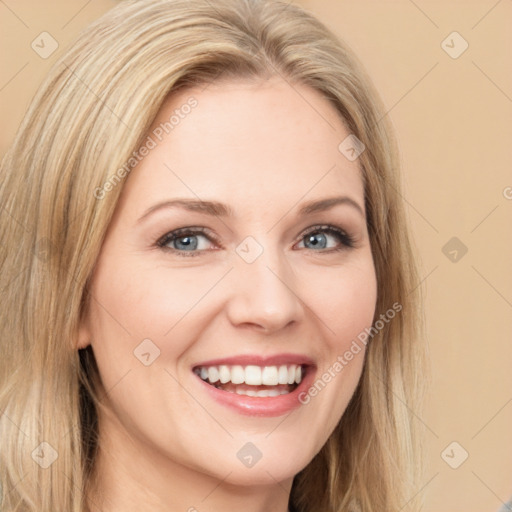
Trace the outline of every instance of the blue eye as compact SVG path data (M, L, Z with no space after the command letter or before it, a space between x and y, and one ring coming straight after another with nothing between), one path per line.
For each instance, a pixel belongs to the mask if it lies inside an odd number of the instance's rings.
M202 228L184 228L176 230L165 235L157 243L158 246L166 250L181 253L188 253L183 256L194 256L198 253L208 249L208 241L211 242L211 237L205 234L205 230ZM200 242L202 238L204 242ZM208 240L205 244L204 240Z
M215 236L211 234L204 228L194 228L190 227L180 229L167 233L157 241L156 245L163 250L172 252L182 256L198 256L203 252L211 248L210 246L215 244L220 245ZM349 248L354 247L354 241L352 237L340 229L330 225L321 225L309 228L307 232L303 233L299 245L302 244L301 248L305 248L314 252L329 253Z
M325 252L329 252L332 250L341 250L341 249L354 246L354 241L352 237L340 229L327 225L320 226L316 226L311 229L305 234L304 234L301 242L308 249L316 250L319 249L328 250ZM336 239L333 245L329 246L329 239ZM305 244L311 244L308 248ZM340 242L342 247L338 246Z

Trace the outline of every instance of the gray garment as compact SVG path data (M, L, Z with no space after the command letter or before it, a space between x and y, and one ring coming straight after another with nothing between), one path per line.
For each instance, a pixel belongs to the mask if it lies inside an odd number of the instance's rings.
M497 511L500 512L512 512L512 497L507 503L503 504L501 508Z

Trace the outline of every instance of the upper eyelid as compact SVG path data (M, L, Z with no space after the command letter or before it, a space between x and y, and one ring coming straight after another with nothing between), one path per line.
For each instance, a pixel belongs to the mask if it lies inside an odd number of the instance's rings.
M157 239L157 243L159 243L163 240L164 241L171 238L179 238L188 234L198 235L202 235L215 241L217 240L217 236L215 235L207 228L192 226L190 227L178 228L165 233Z

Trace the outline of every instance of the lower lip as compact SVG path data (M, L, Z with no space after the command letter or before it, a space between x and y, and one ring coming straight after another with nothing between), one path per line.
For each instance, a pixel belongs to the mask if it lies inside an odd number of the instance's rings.
M287 394L274 397L253 397L224 391L213 386L204 381L197 376L201 384L215 401L232 409L241 414L252 416L270 417L283 415L292 411L303 405L299 400L299 396L307 390L313 380L315 372L313 367L308 367L306 373L301 382L294 391Z

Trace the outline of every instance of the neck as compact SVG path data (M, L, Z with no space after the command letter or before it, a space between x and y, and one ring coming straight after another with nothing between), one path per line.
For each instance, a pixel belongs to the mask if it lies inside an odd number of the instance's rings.
M87 505L90 512L165 512L219 512L227 510L244 510L244 512L287 512L292 480L281 482L274 481L261 485L235 485L232 468L227 468L221 478L201 472L200 468L193 468L175 461L147 445L129 438L124 431L109 429L109 436L103 435L100 427L99 448L87 496Z

